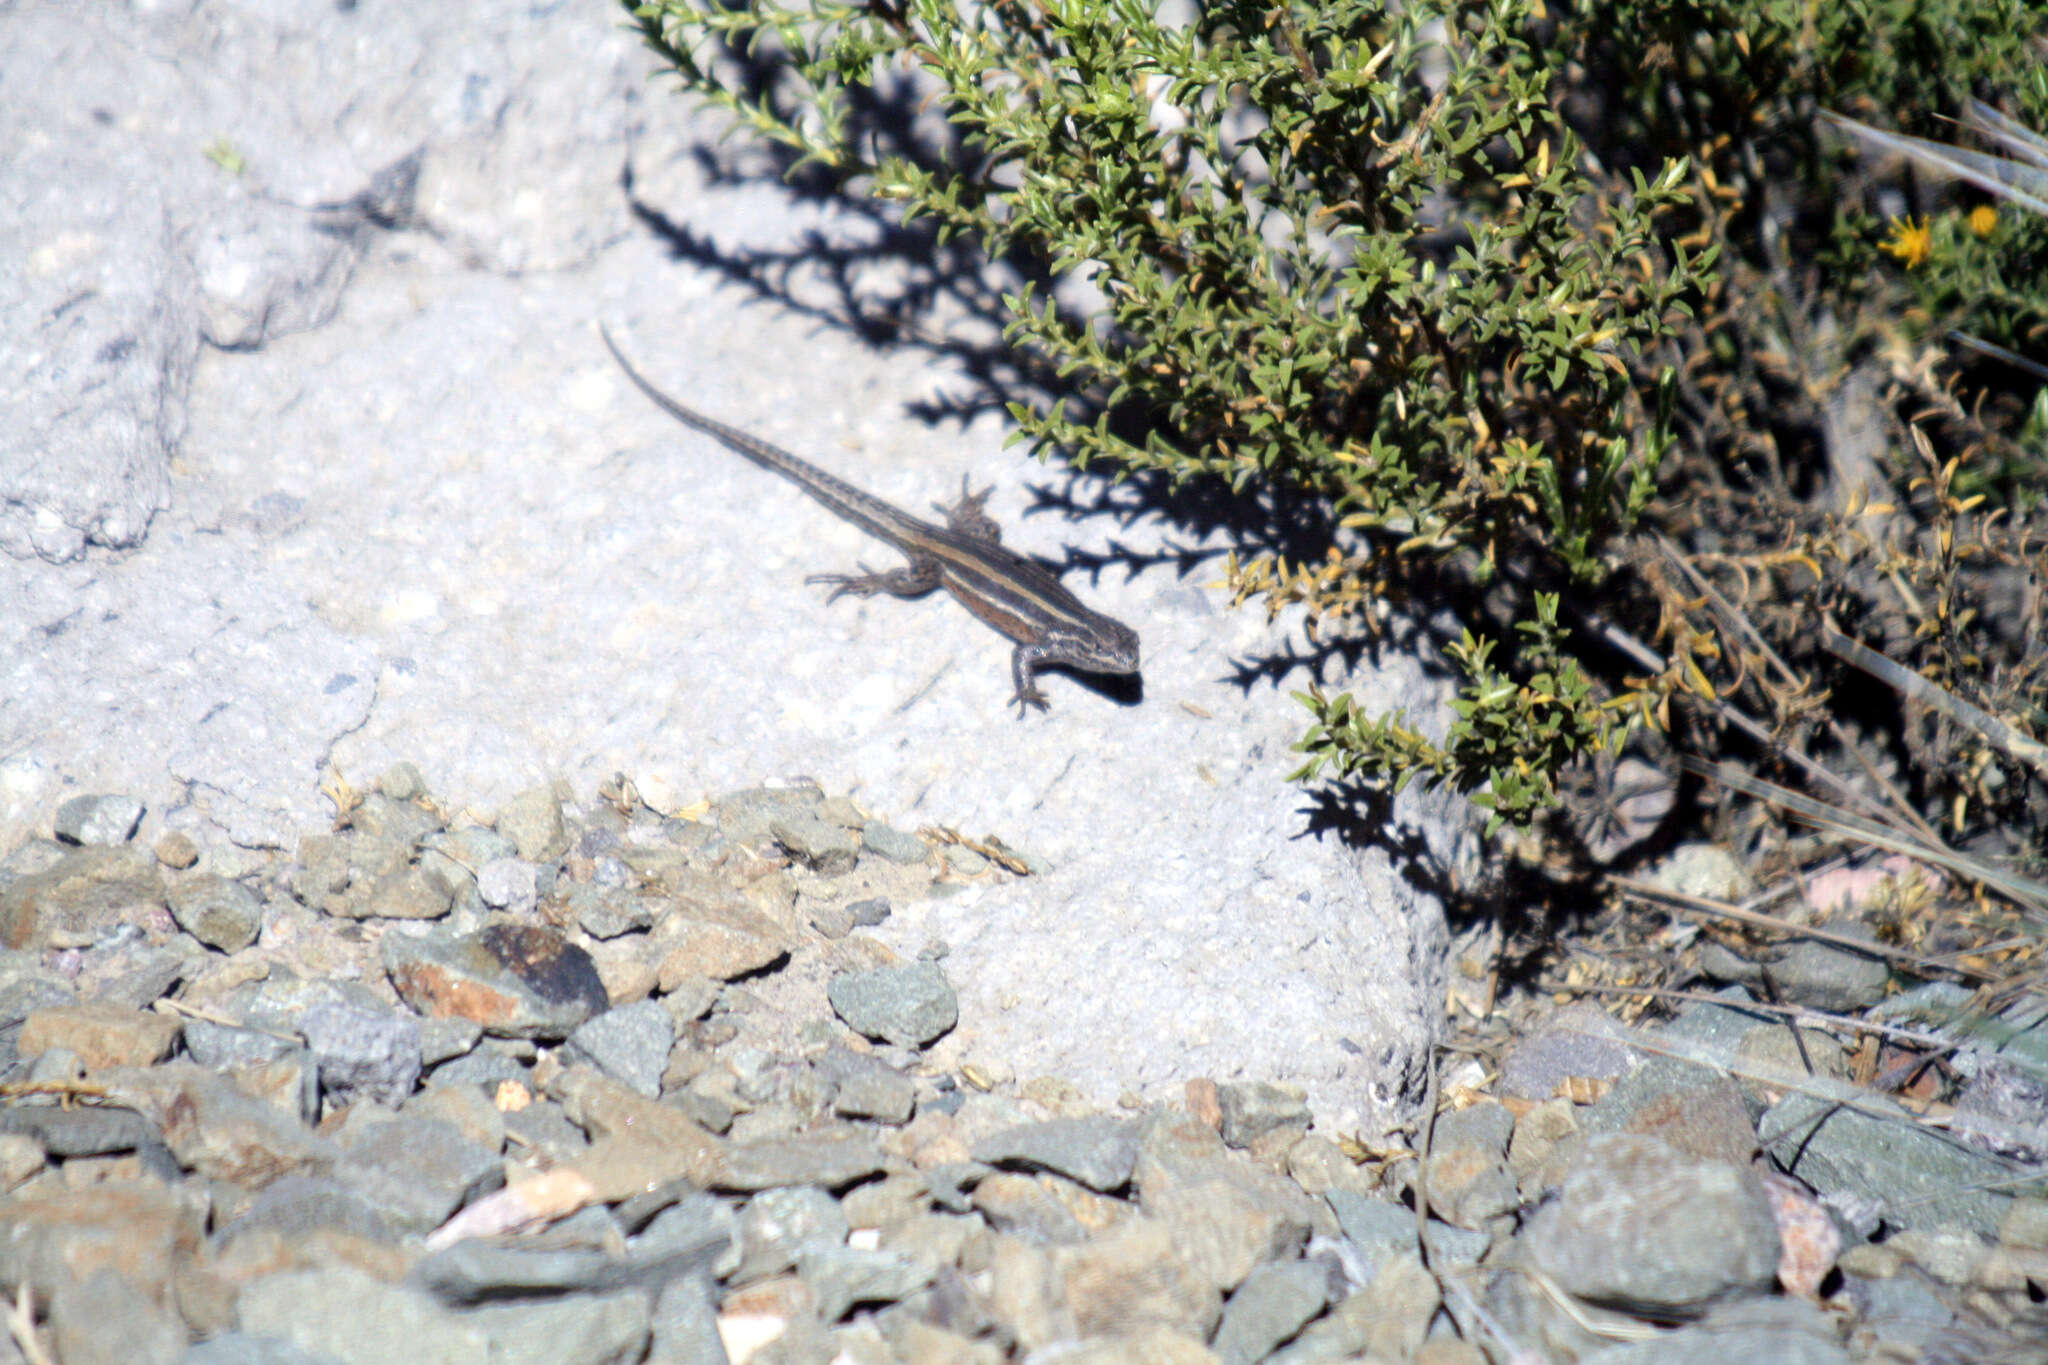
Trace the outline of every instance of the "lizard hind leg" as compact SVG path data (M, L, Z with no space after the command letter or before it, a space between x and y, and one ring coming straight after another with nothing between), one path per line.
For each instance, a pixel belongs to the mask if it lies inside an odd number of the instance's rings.
M901 598L916 598L930 593L940 585L939 565L933 560L923 560L906 567L886 572L870 572L865 565L860 565L861 574L820 574L808 576L805 583L832 585L833 591L827 596L828 603L848 594L864 598L884 593Z

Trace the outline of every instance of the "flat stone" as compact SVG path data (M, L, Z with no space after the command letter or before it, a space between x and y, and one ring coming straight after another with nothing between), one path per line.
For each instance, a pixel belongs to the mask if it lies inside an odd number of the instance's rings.
M1892 1228L1923 1228L1959 1223L1985 1235L1996 1231L2012 1199L1995 1187L2012 1179L2012 1164L1924 1129L1902 1110L1890 1117L1868 1114L1812 1096L1789 1094L1759 1120L1759 1132L1772 1138L1766 1149L1788 1173L1808 1184L1831 1203L1838 1199L1869 1206Z
M957 996L935 962L921 961L913 963L838 974L829 981L826 994L835 1013L854 1031L902 1047L922 1048L952 1029L958 1020Z
M1225 1144L1234 1148L1246 1148L1267 1134L1283 1128L1296 1127L1305 1130L1312 1117L1301 1095L1261 1082L1243 1082L1218 1085L1217 1097L1222 1119L1222 1134Z
M1053 1177L1033 1177L996 1172L976 1181L970 1200L944 1206L970 1208L980 1214L997 1231L1040 1245L1080 1245L1087 1240L1091 1229L1081 1219L1071 1201L1059 1198Z
M580 1295L558 1300L480 1307L460 1314L461 1323L485 1336L490 1365L605 1365L640 1360L651 1336L649 1296L636 1290L604 1294Z
M883 1156L870 1134L854 1128L821 1128L793 1137L727 1142L722 1167L714 1182L717 1188L742 1191L762 1190L780 1186L813 1185L837 1190L883 1170Z
M1545 1101L1557 1095L1561 1085L1574 1080L1611 1080L1634 1069L1640 1056L1626 1039L1626 1029L1605 1012L1592 1005L1574 1004L1559 1011L1532 1033L1514 1043L1501 1062L1501 1074L1494 1092L1505 1098Z
M1053 1253L1054 1266L1077 1332L1083 1336L1130 1332L1160 1326L1205 1342L1221 1316L1221 1296L1210 1282L1181 1258L1172 1232L1162 1223L1141 1217L1100 1238L1078 1247L1061 1248Z
M411 936L388 932L381 941L381 955L395 989L411 1008L430 1018L463 1017L476 1022L485 1033L508 1037L559 1039L610 1004L591 957L557 930L544 926L496 925L473 934Z
M727 1358L718 1327L715 1288L707 1276L695 1275L676 1278L661 1290L651 1318L651 1345L646 1365L711 1365Z
M1745 1168L1687 1157L1654 1138L1608 1134L1587 1140L1554 1202L1543 1207L1516 1241L1535 1266L1572 1294L1596 1304L1633 1312L1688 1315L1726 1296L1764 1292L1775 1277L1779 1255L1778 1230L1763 1189Z
M1058 1172L1102 1193L1116 1192L1129 1183L1140 1143L1137 1123L1105 1115L1053 1120L1006 1129L982 1139L971 1147L973 1160L993 1165L1012 1163Z
M1828 1012L1854 1012L1881 1000L1893 974L1889 962L1880 957L1829 943L1807 940L1793 944L1772 966L1773 979L1784 998Z
M715 922L675 914L663 922L663 938L672 943L658 967L658 988L664 993L696 976L722 981L734 979L766 968L786 956L790 946L779 937Z
M408 1280L451 1305L471 1305L503 1298L640 1289L653 1294L675 1277L707 1273L731 1244L726 1230L707 1226L700 1218L685 1232L662 1231L636 1240L623 1256L592 1247L557 1248L468 1240L429 1254L414 1265Z
M40 1153L61 1158L96 1156L164 1145L157 1124L134 1109L101 1104L66 1109L55 1105L14 1104L0 1109L0 1133L32 1139Z
M179 1365L342 1365L337 1357L277 1338L252 1336L235 1330L191 1346L182 1359Z
M1616 1346L1580 1358L1580 1365L1726 1365L1732 1361L1769 1362L1773 1365L1848 1365L1855 1358L1837 1342L1834 1324L1818 1308L1794 1297L1734 1302L1711 1311L1700 1323L1659 1335L1656 1339Z
M908 1122L915 1111L916 1087L910 1078L878 1066L875 1070L862 1072L848 1077L836 1087L832 1104L834 1113L847 1118L869 1119L888 1125L900 1125Z
M369 1242L386 1243L397 1241L397 1234L374 1200L360 1190L333 1178L289 1175L276 1180L257 1193L246 1208L214 1236L217 1243L224 1247L238 1238L262 1230L274 1230L292 1241L300 1240L317 1230L331 1230Z
M422 921L438 919L448 914L454 905L454 889L445 878L436 875L423 865L408 865L393 869L371 881L365 895L350 898L342 909L329 911L348 917Z
M497 1152L467 1138L454 1124L434 1119L399 1117L373 1126L347 1146L347 1156L335 1165L333 1178L363 1194L399 1233L429 1233L471 1199L504 1183L504 1169Z
M242 1332L253 1336L279 1338L308 1353L326 1353L345 1365L387 1365L400 1360L412 1365L470 1365L491 1359L491 1340L486 1328L442 1307L426 1292L403 1286L386 1284L353 1267L289 1271L256 1279L243 1288L236 1307Z
M802 865L822 876L839 876L853 870L860 845L853 831L810 812L798 812L770 821L770 833L777 843Z
M779 1274L795 1264L799 1253L809 1246L840 1247L846 1243L850 1225L838 1202L827 1191L813 1187L800 1186L762 1191L749 1199L738 1215L735 1232L741 1260L726 1279L735 1286Z
M650 999L612 1008L585 1021L570 1033L563 1051L564 1060L585 1062L650 1099L660 1097L663 1075L674 1040L674 1024L665 1005Z
M409 1012L389 1010L371 1012L338 1005L323 1005L307 1010L298 1026L317 1065L320 1090L330 1106L337 1109L364 1099L396 1109L415 1088L422 1068L420 1019Z
M168 890L168 907L177 924L203 944L227 953L238 952L255 942L264 922L262 901L242 883L210 873L177 880Z
M65 1365L177 1365L186 1352L187 1336L184 1324L160 1306L158 1300L125 1275L103 1268L82 1281L69 1281L59 1286L49 1303L49 1327L56 1354Z
M11 1286L28 1285L39 1301L47 1302L60 1286L85 1280L101 1269L116 1272L154 1300L163 1301L174 1266L192 1255L202 1241L201 1214L194 1202L158 1185L108 1183L75 1190L62 1189L19 1192L0 1203L0 1281Z
M891 1304L909 1297L932 1283L935 1267L894 1251L815 1245L802 1249L796 1257L798 1273L815 1294L817 1315L826 1323L835 1323L856 1305Z
M1515 1126L1512 1114L1499 1103L1480 1103L1439 1116L1432 1137L1428 1189L1431 1209L1453 1225L1475 1230L1514 1210L1520 1202L1518 1183L1504 1153Z
M164 887L160 869L147 851L126 844L110 847L85 847L70 851L48 868L0 886L0 944L11 949L48 947L58 940L72 944L91 943L122 924L142 922L164 908Z
M1179 1256L1219 1292L1230 1292L1259 1265L1296 1256L1320 1216L1319 1205L1288 1179L1229 1153L1219 1134L1195 1118L1172 1110L1159 1110L1143 1125L1133 1177L1142 1211L1171 1232Z
M248 1094L227 1078L186 1062L171 1062L147 1070L119 1069L94 1076L97 1083L107 1085L116 1098L137 1108L161 1127L165 1141L182 1165L203 1175L256 1190L285 1174L324 1172L341 1153L334 1144L301 1126L298 1119Z
M239 1066L267 1063L301 1050L295 1039L264 1030L221 1024L207 1019L189 1018L184 1021L182 1035L188 1055L201 1066L214 1070L225 1070Z
M913 834L902 831L881 821L870 820L861 831L863 849L888 861L904 865L916 865L926 861L930 852L928 846Z
M458 1017L440 1019L427 1018L421 1021L421 1060L423 1066L434 1066L469 1053L476 1047L482 1036L482 1029L474 1020Z
M495 825L497 832L511 840L520 858L533 863L550 862L568 852L570 841L559 800L552 785L529 788L500 807Z
M442 1120L452 1124L470 1140L494 1153L501 1152L506 1140L505 1116L479 1086L458 1084L448 1085L435 1084L410 1097L400 1109L401 1116Z
M675 1108L649 1099L588 1066L571 1066L549 1083L549 1093L559 1100L567 1117L595 1139L590 1150L573 1158L575 1164L601 1192L606 1202L644 1193L683 1179L704 1188L724 1178L726 1157L723 1145ZM517 1131L516 1116L508 1116L508 1129Z
M136 798L120 795L83 795L68 799L59 806L54 822L53 833L59 841L75 845L107 846L124 844L135 835L145 810L144 804Z
M603 886L592 883L574 886L568 895L569 905L579 926L592 937L603 940L650 928L656 920L655 905L649 898L625 887Z
M1329 1279L1327 1269L1313 1260L1264 1265L1253 1271L1230 1297L1212 1345L1221 1365L1253 1365L1297 1334L1304 1325L1322 1311L1328 1299Z

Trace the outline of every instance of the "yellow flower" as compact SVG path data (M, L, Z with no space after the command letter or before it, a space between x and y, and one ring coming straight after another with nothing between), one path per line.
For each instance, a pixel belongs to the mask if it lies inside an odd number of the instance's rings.
M1892 235L1890 240L1881 245L1881 249L1903 262L1908 269L1917 268L1929 259L1932 249L1931 230L1928 220L1923 216L1916 225L1911 218L1894 218L1891 225Z
M1967 219L1969 228L1979 239L1988 238L1997 226L1998 217L1996 209L1991 204L1980 204L1970 210Z

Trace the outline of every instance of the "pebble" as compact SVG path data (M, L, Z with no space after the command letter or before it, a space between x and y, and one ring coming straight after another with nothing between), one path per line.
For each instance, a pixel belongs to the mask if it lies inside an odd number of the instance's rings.
M674 1025L667 1009L660 1002L648 999L610 1009L578 1025L569 1035L564 1050L565 1059L585 1062L651 1099L660 1097L663 1075L674 1040Z
M958 999L937 962L921 961L909 964L840 973L828 983L827 996L833 1010L852 1030L902 1047L923 1048L952 1029L958 1020Z
M135 835L144 812L143 803L132 797L117 795L83 795L66 800L58 809L53 824L53 833L59 841L76 845L117 845L125 843Z
M1100 1192L1113 1193L1129 1183L1138 1152L1137 1124L1104 1115L1079 1119L1059 1119L1007 1129L979 1141L972 1147L973 1160L991 1165L1013 1163L1057 1172Z
M590 955L558 930L542 925L500 924L472 934L411 936L387 932L382 941L382 958L397 994L416 1011L428 1017L462 1017L477 1023L485 1033L502 1037L560 1039L610 1003Z
M223 877L203 874L178 881L169 890L168 905L176 923L203 944L226 953L236 953L254 943L262 927L263 907L259 897L239 882Z

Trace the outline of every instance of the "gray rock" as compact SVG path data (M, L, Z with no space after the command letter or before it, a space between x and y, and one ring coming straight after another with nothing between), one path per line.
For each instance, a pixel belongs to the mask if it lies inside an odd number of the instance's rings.
M1084 1118L1060 1119L1019 1126L990 1135L973 1145L972 1156L976 1161L992 1165L1015 1163L1058 1172L1104 1194L1120 1190L1130 1182L1139 1147L1138 1124L1102 1114Z
M397 1236L375 1203L360 1190L328 1177L287 1175L264 1187L238 1216L215 1234L216 1243L223 1247L247 1233L268 1229L283 1233L289 1242L296 1242L317 1229L328 1229L373 1242L393 1242Z
M347 828L362 840L390 846L395 856L401 859L409 857L428 837L441 831L444 827L440 817L416 802L395 800L383 793L370 793L346 815Z
M1374 1198L1351 1190L1331 1189L1323 1197L1337 1219L1343 1234L1362 1254L1370 1272L1375 1273L1380 1265L1393 1256L1414 1253L1418 1244L1415 1212L1385 1199Z
M386 1365L399 1360L414 1365L470 1365L490 1359L491 1340L486 1327L440 1306L428 1293L408 1287L386 1284L352 1268L289 1271L254 1280L243 1288L236 1305L240 1328L251 1336L280 1338L309 1353L329 1353L344 1365Z
M800 1249L796 1257L797 1273L816 1295L818 1317L826 1323L838 1322L855 1305L898 1302L926 1287L933 1279L934 1267L894 1251L811 1245Z
M958 1020L958 1001L941 968L932 961L919 962L834 975L826 991L834 1012L854 1031L904 1047L923 1047L949 1031Z
M1713 1310L1700 1323L1645 1341L1615 1347L1580 1357L1580 1365L1726 1365L1731 1361L1767 1361L1774 1365L1851 1365L1852 1356L1837 1342L1834 1324L1817 1308L1799 1299L1779 1298L1734 1302Z
M1921 1126L1901 1110L1881 1117L1811 1096L1791 1093L1768 1111L1758 1125L1766 1150L1786 1172L1807 1183L1829 1203L1872 1206L1891 1228L1926 1228L1959 1223L1980 1233L1994 1233L2012 1200L1997 1188L2017 1174L2014 1166Z
M566 1117L560 1104L549 1100L530 1104L522 1109L504 1114L506 1132L525 1146L557 1162L572 1164L591 1146L584 1131Z
M181 1359L180 1365L342 1365L337 1357L275 1337L257 1337L237 1331L211 1338L191 1347Z
M810 812L799 812L772 820L769 831L778 844L806 867L822 876L839 876L851 871L856 861L859 844L853 831Z
M296 976L285 970L274 970L267 979L232 992L222 1012L249 1027L292 1037L298 1035L300 1021L307 1011L323 1006L339 1006L374 1014L389 1010L389 1003L360 982Z
M44 948L57 939L71 943L94 942L126 925L143 922L163 905L164 891L160 869L145 849L124 845L77 847L46 869L0 886L0 943L10 948Z
M923 841L912 834L901 831L881 821L871 820L862 829L862 845L865 850L891 862L906 865L918 865L929 857L930 851Z
M900 1125L909 1122L915 1109L916 1087L910 1079L886 1068L879 1067L850 1076L837 1085L833 1100L833 1111L843 1117L871 1119L888 1125Z
M729 1365L718 1330L715 1289L707 1277L694 1275L678 1278L665 1286L656 1302L651 1323L651 1346L645 1365Z
M1222 1135L1226 1146L1244 1149L1266 1134L1287 1127L1307 1128L1311 1116L1302 1096L1262 1082L1241 1082L1218 1085L1218 1100L1222 1115Z
M890 903L885 897L874 897L851 903L846 908L852 927L875 927L884 923L893 911Z
M1253 1365L1290 1339L1325 1307L1328 1296L1328 1275L1324 1267L1310 1260L1260 1266L1231 1295L1224 1308L1222 1322L1211 1345L1223 1365Z
M649 1098L660 1097L662 1077L674 1039L674 1026L667 1008L658 1000L646 999L605 1011L584 1022L569 1034L565 1047L568 1061L585 1061Z
M552 786L541 786L525 790L501 807L496 823L497 832L511 840L521 858L532 863L551 862L567 851L570 843L559 800Z
M517 857L499 857L477 867L477 891L485 904L521 917L531 913L538 900L538 870L535 865Z
M189 1018L184 1022L183 1039L187 1052L196 1063L214 1070L228 1070L240 1066L266 1063L300 1050L300 1045L291 1038L258 1029L219 1024L206 1019Z
M259 897L239 882L207 873L181 879L170 887L168 894L169 909L178 925L205 945L229 953L238 952L255 942L263 923L263 907Z
M475 1021L457 1016L443 1019L428 1019L421 1021L420 1045L422 1066L434 1066L463 1056L475 1048L482 1036L482 1029Z
M49 1325L57 1356L66 1365L175 1365L185 1353L187 1338L184 1325L124 1275L103 1268L81 1281L68 1279L59 1286L49 1304Z
M1576 1004L1559 1011L1533 1033L1515 1043L1503 1059L1496 1093L1505 1098L1544 1100L1554 1097L1561 1082L1577 1078L1613 1079L1633 1070L1640 1055L1626 1042L1624 1028L1603 1011L1592 1005Z
M418 1017L403 1011L363 1011L343 1006L325 1005L308 1010L298 1025L317 1063L320 1089L331 1107L341 1108L363 1098L396 1109L415 1088L422 1069L421 1029Z
M1480 1229L1519 1206L1518 1182L1504 1154L1513 1130L1514 1116L1499 1103L1481 1103L1440 1115L1433 1130L1429 1162L1429 1206L1447 1222L1466 1229Z
M579 926L594 938L606 940L651 927L656 919L656 905L650 899L627 888L586 883L573 886L567 899Z
M736 1228L740 1262L727 1279L735 1285L776 1275L796 1263L799 1252L811 1246L842 1247L849 1233L848 1223L836 1200L827 1191L807 1186L766 1190L750 1199L739 1214Z
M1761 1292L1773 1282L1779 1255L1778 1231L1768 1200L1755 1178L1744 1168L1689 1159L1655 1138L1608 1134L1589 1139L1566 1176L1557 1199L1541 1208L1518 1239L1518 1249L1569 1293L1597 1304L1643 1313L1688 1315L1730 1295Z
M601 1295L580 1295L558 1300L477 1308L462 1314L463 1323L484 1333L490 1365L628 1365L641 1360L650 1336L649 1295L631 1290Z
M70 1108L22 1104L0 1108L0 1133L32 1136L49 1156L62 1158L92 1156L163 1147L160 1129L151 1119L132 1109L110 1105Z
M377 779L377 790L395 802L411 802L428 794L428 787L424 776L416 764L402 760L387 768Z
M417 1012L428 1017L464 1016L479 1024L485 1033L503 1037L559 1039L610 1004L602 981L590 956L557 930L545 926L498 924L468 935L433 933L418 937L393 932L385 934L379 948L397 993Z
M124 844L134 836L144 812L144 803L132 797L116 795L82 795L67 800L60 806L55 819L53 831L57 839L68 844L105 846Z
M433 1230L470 1199L503 1184L504 1172L498 1153L466 1137L453 1124L442 1120L399 1117L371 1126L348 1145L346 1157L334 1166L334 1178L361 1194L400 1232L423 1234Z

